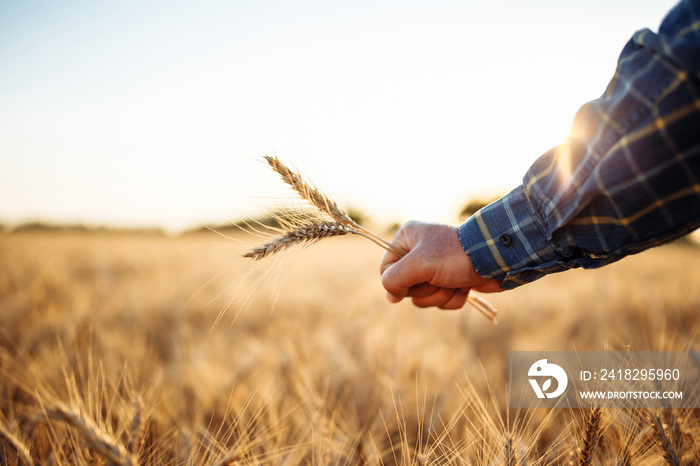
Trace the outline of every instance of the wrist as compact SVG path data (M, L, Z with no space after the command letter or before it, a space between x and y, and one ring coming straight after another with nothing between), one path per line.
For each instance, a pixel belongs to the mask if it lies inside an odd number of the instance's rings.
M498 280L502 289L510 289L535 280L545 275L539 268L560 258L553 246L546 238L521 185L507 195L482 209L460 226L459 231L460 242L477 274L484 278Z

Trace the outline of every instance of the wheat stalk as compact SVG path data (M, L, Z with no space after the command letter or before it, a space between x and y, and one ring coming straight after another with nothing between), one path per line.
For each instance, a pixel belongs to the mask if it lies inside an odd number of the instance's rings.
M135 462L132 457L128 454L124 448L108 435L99 429L91 419L83 416L76 410L61 403L57 403L51 407L45 409L42 414L47 418L62 422L76 429L81 435L87 447L93 448L112 463L121 466L133 466Z
M270 167L304 200L310 203L322 217L328 217L323 220L313 220L296 228L289 230L284 234L261 246L255 248L243 255L254 260L258 260L286 249L297 244L312 243L328 237L343 235L349 233L359 235L367 238L376 244L399 257L404 257L408 253L401 248L387 241L358 224L329 197L323 193L316 187L306 182L300 174L290 169L276 157L264 156ZM475 308L495 323L497 311L492 305L482 298L470 293L467 301Z
M243 455L237 452L234 452L221 459L221 460L213 464L212 466L231 466L233 465L240 460L243 456Z
M25 445L14 435L7 429L0 425L0 437L4 438L15 450L17 453L18 462L19 461L28 466L33 466L33 462L29 451Z

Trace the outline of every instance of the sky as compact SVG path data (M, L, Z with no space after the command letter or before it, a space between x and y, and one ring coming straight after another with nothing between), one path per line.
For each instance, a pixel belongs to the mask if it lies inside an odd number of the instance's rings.
M635 31L647 27L655 31L675 0L562 0L285 2L236 0L191 2L8 1L0 3L0 223L11 226L32 221L127 227L153 226L175 231L257 215L289 195L260 161L263 154L275 154L300 170L345 207L363 211L381 224L412 219L453 222L467 200L504 194L519 184L529 166L541 154L564 140L578 107L602 94L614 71L619 52Z

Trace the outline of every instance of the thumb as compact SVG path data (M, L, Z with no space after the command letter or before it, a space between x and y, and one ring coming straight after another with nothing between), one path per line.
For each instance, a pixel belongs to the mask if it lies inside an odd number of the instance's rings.
M424 262L415 259L415 254L410 253L385 268L382 274L382 285L386 290L389 301L396 303L406 297L411 287L421 283L427 282L430 278L424 266Z

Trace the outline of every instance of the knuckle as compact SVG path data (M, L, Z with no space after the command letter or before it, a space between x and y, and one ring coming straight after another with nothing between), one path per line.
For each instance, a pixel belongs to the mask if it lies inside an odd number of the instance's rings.
M393 282L389 269L387 269L382 273L381 280L382 286L388 291L395 291L394 288Z

